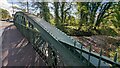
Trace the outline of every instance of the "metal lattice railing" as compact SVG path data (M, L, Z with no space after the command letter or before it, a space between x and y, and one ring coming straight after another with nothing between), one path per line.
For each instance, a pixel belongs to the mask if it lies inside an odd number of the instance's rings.
M104 66L105 67L120 67L120 65L117 61L117 52L114 59L114 61L113 61L106 57L102 55L102 48L99 54L92 52L92 47L91 45L89 50L83 47L83 45L79 42L73 39L72 37L68 36L64 33L58 29L51 25L45 21L33 15L26 13L21 12L17 12L14 17L14 23L15 25L20 31L29 41L33 46L35 50L37 51L42 58L46 64L46 65L55 67L58 66L86 66L97 67L99 68Z

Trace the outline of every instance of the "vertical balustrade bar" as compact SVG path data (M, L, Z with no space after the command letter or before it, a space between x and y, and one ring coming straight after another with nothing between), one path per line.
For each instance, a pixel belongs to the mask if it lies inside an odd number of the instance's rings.
M49 62L50 54L50 44L48 44L48 55L47 62L49 66Z
M22 16L22 31L24 35L24 16Z
M81 60L82 58L82 53L83 45L81 45L80 57Z
M16 24L19 29L19 24L18 26L19 20L18 22L19 16L17 16L17 17L16 21L17 19Z
M52 49L49 44L48 51L48 65L51 66L52 64Z
M31 25L31 30L32 28L31 33L31 37L30 35L31 39L32 44L33 42L33 34L34 32L33 31L34 27L32 23Z
M114 57L114 62L118 61L117 60L117 52ZM114 64L113 63L112 67L115 68L116 65Z
M20 26L19 27L21 32L21 16L19 16L19 24Z
M30 30L29 28L28 31L28 35L29 33L28 37L30 40L30 36L31 34ZM28 27L30 28L31 24L29 20L28 23Z
M53 51L53 67L56 67L57 65L57 53L56 55L55 51Z
M20 14L20 24L19 22L20 28L21 33L22 31L22 16Z
M76 45L76 41L74 41L74 48Z
M90 58L92 47L92 45L90 45L88 57L88 67L90 64Z
M102 52L102 48L100 51L100 56L98 64L98 68L100 68L101 62Z
M27 26L26 22L27 24L27 19L25 18L24 17L25 21L24 19L25 29L25 38L27 35L27 29L26 24Z
M18 18L17 24L20 31L21 31L20 26L20 16L18 16L17 20Z
M26 21L26 28L27 26L26 31L27 31L26 34L27 39L29 37L28 33L29 35L29 28L28 30L29 24L28 18Z
M76 46L76 41L74 41L74 47L77 47ZM73 52L75 55L75 48L74 48Z

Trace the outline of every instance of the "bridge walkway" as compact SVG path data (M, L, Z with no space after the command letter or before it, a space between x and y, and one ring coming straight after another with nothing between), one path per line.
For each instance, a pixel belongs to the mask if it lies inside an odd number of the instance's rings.
M23 36L13 24L9 24L8 22L4 22L9 25L4 26L4 30L2 34L2 66L45 66L45 63L43 61L35 51L32 47L32 45L28 42L26 38L24 37Z

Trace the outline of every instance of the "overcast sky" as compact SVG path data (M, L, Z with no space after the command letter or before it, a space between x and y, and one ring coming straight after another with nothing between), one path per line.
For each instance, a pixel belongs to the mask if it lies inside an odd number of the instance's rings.
M8 10L11 16L13 13L12 5L12 1L14 4L13 5L19 7L19 6L16 2L22 1L23 2L27 2L25 1L31 2L31 0L0 0L0 8ZM114 1L118 1L120 0L116 0ZM33 0L36 1L38 0ZM72 0L67 0L70 1ZM47 1L48 0L46 0L46 1ZM49 0L49 1L50 1L51 0ZM80 0L78 0L78 1L79 1ZM81 0L81 1L82 1L83 0ZM105 0L105 1L106 1L107 0Z
M5 9L10 13L11 16L13 13L12 4L7 1L11 1L9 0L0 0L0 8ZM13 5L18 7L20 7L16 4ZM13 1L14 1L15 0L13 0Z

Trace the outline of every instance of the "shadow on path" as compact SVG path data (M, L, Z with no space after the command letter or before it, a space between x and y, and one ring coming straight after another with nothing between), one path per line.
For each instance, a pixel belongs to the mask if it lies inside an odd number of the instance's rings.
M9 25L11 26L6 27L4 30L2 37L3 38L2 45L2 66L45 66L45 65L42 60L32 47L33 46L29 43L28 43L27 39L22 36L22 35L17 29L14 25Z

